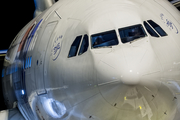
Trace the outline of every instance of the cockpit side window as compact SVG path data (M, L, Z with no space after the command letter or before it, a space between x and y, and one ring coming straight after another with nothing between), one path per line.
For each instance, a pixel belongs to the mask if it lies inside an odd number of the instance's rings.
M85 34L81 45L81 47L78 55L80 55L87 51L89 46L88 36L86 35Z
M125 43L133 41L136 39L142 38L146 36L147 36L147 35L144 30L143 26L140 24L138 25L131 26L129 27L121 28L120 27L119 32L121 39L122 43Z
M97 34L95 34L91 36L91 40L92 48L106 47L111 46L118 45L119 43L115 30L110 31Z
M150 27L148 23L144 21L144 25L147 30L147 31L151 36L155 37L159 37L159 35Z
M71 57L77 56L76 55L78 51L79 46L82 38L82 36L80 36L76 37L76 38L71 46L68 57L70 58Z
M159 35L163 36L167 36L167 33L157 24L153 21L152 20L148 20L148 23L157 31Z

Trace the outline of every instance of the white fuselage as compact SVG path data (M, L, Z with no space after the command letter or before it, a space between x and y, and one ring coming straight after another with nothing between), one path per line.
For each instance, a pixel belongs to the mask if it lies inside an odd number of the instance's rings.
M180 92L180 39L180 16L178 11L165 0L69 0L63 0L58 2L33 20L25 27L20 32L12 43L6 56L4 64L3 75L4 96L8 107L12 108L14 102L18 101L18 108L26 119L46 119L53 120L57 119L68 120L88 120L90 119L101 120L177 120L180 118L179 114ZM138 37L133 32L137 30L142 31ZM101 44L97 39L106 39ZM79 44L74 41L79 40ZM109 38L113 38L112 42Z

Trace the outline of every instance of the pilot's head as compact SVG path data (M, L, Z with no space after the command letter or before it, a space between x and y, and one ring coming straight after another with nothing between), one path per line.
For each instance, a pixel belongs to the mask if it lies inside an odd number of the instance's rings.
M98 45L102 43L103 42L101 37L97 37L99 38L96 38L96 40L94 44L94 45Z
M141 35L141 30L138 28L133 28L131 31L131 36L137 36Z

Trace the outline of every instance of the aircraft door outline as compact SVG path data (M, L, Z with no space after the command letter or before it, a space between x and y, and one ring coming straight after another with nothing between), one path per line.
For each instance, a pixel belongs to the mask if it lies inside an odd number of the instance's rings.
M45 86L44 75L44 63L45 59L46 51L49 41L50 40L54 30L57 24L57 21L53 22L51 22L46 25L45 29L41 38L40 45L38 46L38 50L36 54L37 54L37 60L35 70L36 85L37 91L36 91L38 95L45 94L46 94Z

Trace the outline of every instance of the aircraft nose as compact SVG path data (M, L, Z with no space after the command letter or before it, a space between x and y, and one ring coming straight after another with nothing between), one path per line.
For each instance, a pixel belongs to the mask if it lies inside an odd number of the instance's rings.
M144 70L144 65L142 64L143 58L146 52L146 50L145 49L137 48L132 49L124 48L125 49L120 49L110 53L103 58L100 63L97 71L99 72L97 80L98 78L99 83L105 83L117 80L127 85L136 85L140 83L142 74ZM102 76L104 77L101 77Z
M139 71L136 69L126 69L124 70L123 71L120 79L124 84L129 85L135 85L139 83L140 82L140 78Z

